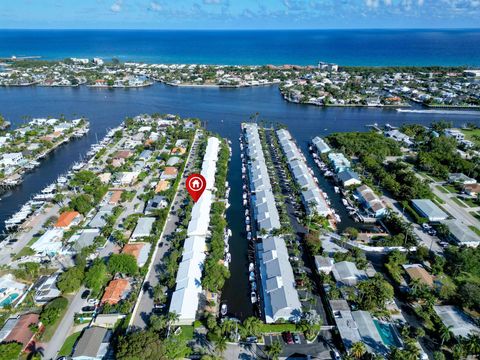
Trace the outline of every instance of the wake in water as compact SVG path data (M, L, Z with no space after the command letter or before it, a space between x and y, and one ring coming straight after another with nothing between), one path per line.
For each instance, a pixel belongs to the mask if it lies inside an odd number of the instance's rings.
M458 110L412 110L396 108L396 112L415 113L440 114L459 115L473 115L480 116L480 111L472 111L464 110L466 111Z

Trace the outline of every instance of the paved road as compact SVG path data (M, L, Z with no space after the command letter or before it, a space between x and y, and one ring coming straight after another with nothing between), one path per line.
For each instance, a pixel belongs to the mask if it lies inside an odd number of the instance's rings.
M436 187L444 183L433 183L429 185L434 193L436 195L446 203L441 206L454 217L462 221L468 225L472 225L480 228L480 221L471 215L470 211L475 211L476 208L465 208L454 202L451 198L457 197L458 194L454 193L445 193L440 190Z
M159 283L158 279L161 264L165 255L170 248L168 243L165 239L169 237L177 228L176 223L178 219L177 213L180 211L180 206L187 195L186 190L184 192L186 176L183 174L188 174L194 164L197 146L197 136L195 136L194 142L186 160L187 162L184 172L182 174L182 179L179 185L171 205L168 217L158 243L164 245L157 248L155 252L143 284L147 283L153 287ZM145 329L148 324L148 319L152 311L154 305L153 298L149 292L143 292L143 285L136 303L130 323L130 327Z
M82 307L87 305L87 300L81 299L81 294L86 289L82 286L80 290L73 298L67 311L62 319L53 336L49 342L43 345L44 349L45 349L43 359L56 359L58 353L70 333L70 330L74 322L74 314L81 311Z
M432 236L423 231L421 226L413 222L409 219L407 217L401 209L401 205L394 199L383 194L382 200L405 221L412 224L412 229L414 233L420 241L421 244L429 249L438 255L443 253L443 248L439 245L440 239L436 236Z

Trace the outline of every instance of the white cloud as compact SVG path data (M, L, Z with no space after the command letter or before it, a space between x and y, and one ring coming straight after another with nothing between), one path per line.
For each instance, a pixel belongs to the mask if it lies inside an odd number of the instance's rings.
M203 0L203 3L207 5L213 5L211 4L215 5L223 3L222 2L222 0Z
M366 0L366 2L365 2L367 7L370 8L377 8L379 5L379 0Z
M162 6L156 2L152 1L154 2L151 2L149 8L151 11L158 12L162 11Z
M122 0L117 0L111 5L110 9L111 11L116 13L121 12L122 8Z

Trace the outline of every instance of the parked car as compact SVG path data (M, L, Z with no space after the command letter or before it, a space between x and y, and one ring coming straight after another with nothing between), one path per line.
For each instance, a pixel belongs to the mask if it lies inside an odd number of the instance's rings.
M251 343L257 343L258 341L258 340L256 336L250 336L246 338L246 342Z
M89 298L91 299L88 299L87 303L90 305L97 305L99 302L99 300L94 298Z
M91 312L95 311L95 306L85 306L81 308L82 312Z
M90 294L90 290L88 289L86 289L86 291L85 289L81 295L81 299L87 299Z
M294 344L294 342L291 332L287 331L289 332L284 332L283 331L282 336L284 340L287 344Z
M294 333L293 335L293 339L295 344L300 344L301 342L300 336L298 334Z

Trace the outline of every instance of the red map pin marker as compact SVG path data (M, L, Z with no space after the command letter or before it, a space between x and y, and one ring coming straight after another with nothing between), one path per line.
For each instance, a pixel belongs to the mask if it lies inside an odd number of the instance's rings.
M206 187L206 181L204 177L200 174L192 174L187 178L186 182L186 186L187 190L194 201L196 203L203 193Z

